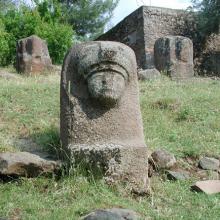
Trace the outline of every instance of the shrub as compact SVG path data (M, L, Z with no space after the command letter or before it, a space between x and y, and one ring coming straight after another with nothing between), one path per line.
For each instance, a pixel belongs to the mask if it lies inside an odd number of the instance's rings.
M24 7L19 10L12 10L7 12L3 19L5 27L5 29L10 35L10 37L8 41L9 49L9 57L7 60L7 65L15 62L16 52L16 44L18 40L33 35L35 32L35 27L39 25L41 22L40 16L39 15L36 11L32 11L25 7Z
M4 26L2 20L0 20L0 64L4 66L5 65L7 65L10 54L9 42L7 41L10 39L10 35L5 31Z
M38 26L36 27L35 32L38 36L47 41L48 45L49 52L53 62L58 64L62 63L65 54L70 47L72 43L73 37L73 32L71 26L63 24L55 23L47 23L43 22Z
M73 37L73 32L72 28L68 25L60 23L57 21L45 21L45 18L40 17L40 14L36 8L32 9L26 6L22 6L18 9L14 9L7 12L2 19L2 30L0 27L0 65L7 65L11 64L15 62L16 54L16 44L19 39L25 38L35 34L47 41L49 52L53 62L58 64L61 63L67 50L71 46Z

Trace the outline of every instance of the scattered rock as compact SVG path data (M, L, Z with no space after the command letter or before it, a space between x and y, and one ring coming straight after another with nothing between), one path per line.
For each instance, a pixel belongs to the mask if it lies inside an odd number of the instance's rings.
M160 78L161 76L160 72L155 68L151 69L139 70L138 72L138 76L139 80L144 80L142 81L147 80L154 80Z
M177 171L179 172L173 171L167 171L167 178L170 180L186 180L190 178L189 174L187 172L183 171Z
M206 181L199 181L194 184L196 185L191 186L192 190L198 191L199 192L203 192L207 194L211 194L220 193L220 180L208 180Z
M156 167L160 169L168 169L174 166L176 162L175 156L172 154L164 150L159 150L161 149L154 151L151 155L152 158L154 162Z
M199 167L205 170L218 170L220 166L220 161L218 159L206 157L203 157L199 162Z
M0 153L0 175L5 176L27 177L36 177L40 175L46 175L54 173L57 173L61 167L60 161L56 161L44 159L37 155L26 152L16 152L14 153Z
M139 218L137 214L134 211L126 209L112 208L114 209L98 210L97 210L84 217L83 220L138 220Z

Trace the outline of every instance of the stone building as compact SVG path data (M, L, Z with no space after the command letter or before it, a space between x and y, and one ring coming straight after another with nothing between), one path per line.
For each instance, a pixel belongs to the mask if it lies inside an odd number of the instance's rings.
M110 30L106 33L99 37L98 40L105 40L118 41L123 43L131 47L135 52L137 60L138 67L144 69L154 68L154 55L153 57L154 49L154 44L157 39L164 36L169 35L181 35L181 31L178 27L184 23L185 12L181 10L170 9L166 8L143 6L132 13Z
M142 6L132 13L106 33L100 36L97 40L105 40L118 41L128 45L135 51L138 67L144 69L150 69L154 68L154 44L157 39L169 35L178 35L188 37L193 36L192 32L196 30L194 29L195 23L189 13L183 10L172 9L156 7ZM194 44L194 60L196 57L195 63L198 71L202 74L207 74L220 75L220 66L218 61L220 58L220 35L212 35L207 41L203 51L201 51L201 47L196 44L198 44L197 39L192 39Z

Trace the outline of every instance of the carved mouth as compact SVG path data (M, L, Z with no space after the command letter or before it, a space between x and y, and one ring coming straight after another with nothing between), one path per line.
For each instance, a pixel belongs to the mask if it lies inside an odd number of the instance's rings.
M100 63L91 65L90 67L90 71L86 74L85 73L85 78L87 79L91 77L94 74L104 72L109 72L116 73L122 75L125 80L127 81L129 77L128 71L121 65L117 63L111 62L102 62Z

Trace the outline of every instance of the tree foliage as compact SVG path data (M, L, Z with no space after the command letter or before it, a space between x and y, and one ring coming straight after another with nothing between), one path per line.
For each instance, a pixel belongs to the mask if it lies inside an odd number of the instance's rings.
M60 0L58 1L62 3L63 14L67 22L71 25L73 29L76 33L79 38L88 39L93 39L104 32L105 25L108 23L111 18L113 14L113 11L117 5L119 1L120 0Z
M62 63L64 57L66 52L71 45L73 39L74 33L71 26L61 21L61 5L56 0L42 1L38 3L37 0L35 7L30 7L26 5L21 3L15 7L8 7L10 2L6 0L2 6L4 10L0 12L0 65L8 65L14 63L16 55L16 44L18 40L35 34L47 41L49 52L52 59L53 63Z
M198 31L205 37L210 35L213 33L219 33L220 19L220 0L192 0L194 7L198 12Z
M5 29L2 19L0 19L0 64L4 65L8 65L7 64L9 57L10 52L9 43L8 38L9 40L10 36L5 30Z

